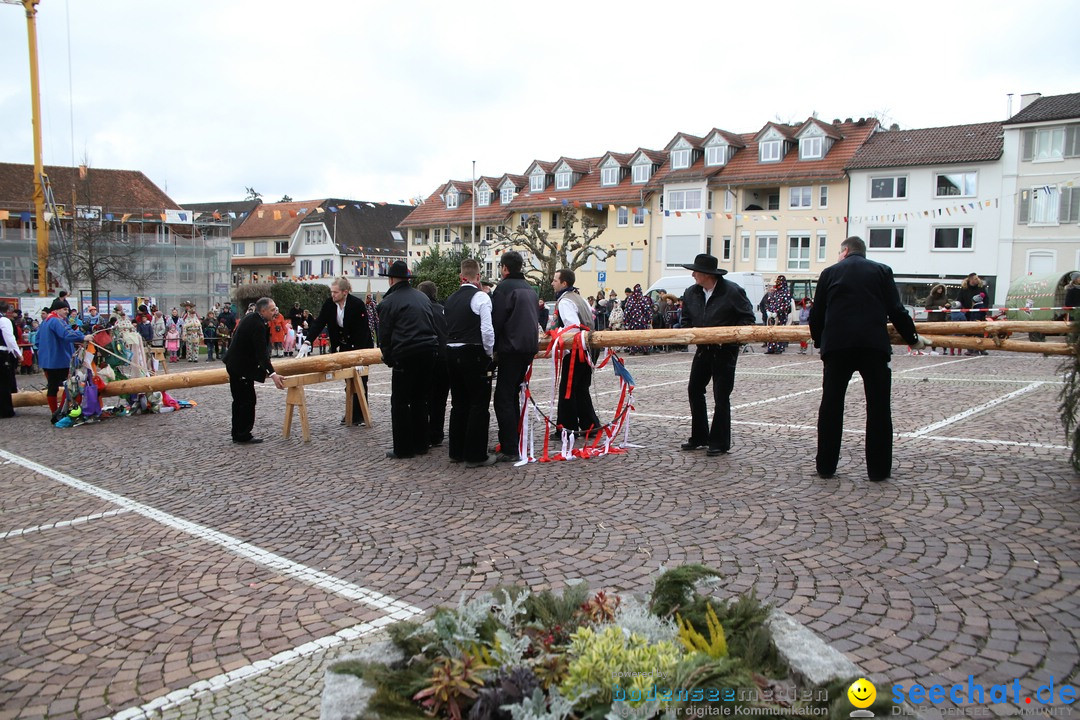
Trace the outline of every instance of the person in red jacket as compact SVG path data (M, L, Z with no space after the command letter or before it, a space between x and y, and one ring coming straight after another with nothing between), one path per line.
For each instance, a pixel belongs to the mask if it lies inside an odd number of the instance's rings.
M270 339L273 352L273 357L282 357L284 353L284 344L287 331L285 318L278 311L270 320L269 325Z

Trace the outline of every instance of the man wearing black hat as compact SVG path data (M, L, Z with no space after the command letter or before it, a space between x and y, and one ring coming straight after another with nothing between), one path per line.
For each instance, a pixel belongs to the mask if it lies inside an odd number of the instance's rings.
M691 437L680 448L688 451L706 447L708 456L717 456L728 452L731 446L731 423L730 396L734 385L736 365L739 355L739 343L731 343L720 345L698 345L692 363L688 385L688 394L692 417ZM753 308L744 291L739 285L723 280L726 270L718 268L717 258L707 254L698 254L694 263L681 265L691 271L696 284L685 290L682 300L683 309L682 324L683 328L752 325L754 320ZM714 410L711 427L708 420L705 392L710 380L713 384Z
M410 272L405 261L398 260L391 264L387 272L379 274L389 278L389 287L378 307L379 319L378 337L384 363L392 369L391 400L391 420L393 448L385 454L389 459L403 459L426 453L428 448L428 408L431 380L438 344L430 302L427 296L409 285Z

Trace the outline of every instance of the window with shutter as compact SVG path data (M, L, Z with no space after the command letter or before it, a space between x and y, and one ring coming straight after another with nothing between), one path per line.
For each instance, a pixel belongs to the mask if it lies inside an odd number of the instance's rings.
M1035 130L1024 130L1023 135L1022 160L1027 161L1032 161L1034 154L1034 150Z
M1076 157L1080 156L1080 125L1070 125L1066 127L1065 148L1064 157Z
M1075 223L1080 222L1080 187L1062 189L1061 195L1059 213L1059 223Z

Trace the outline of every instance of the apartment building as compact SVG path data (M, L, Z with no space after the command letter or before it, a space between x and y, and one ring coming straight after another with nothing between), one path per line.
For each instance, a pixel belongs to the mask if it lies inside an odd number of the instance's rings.
M932 285L943 282L954 294L967 274L975 272L989 283L995 304L1004 302L1010 272L999 251L1002 234L1002 124L998 122L931 128L874 132L847 165L850 181L848 204L850 234L861 236L868 245L868 257L891 266L903 300L912 306L927 296Z

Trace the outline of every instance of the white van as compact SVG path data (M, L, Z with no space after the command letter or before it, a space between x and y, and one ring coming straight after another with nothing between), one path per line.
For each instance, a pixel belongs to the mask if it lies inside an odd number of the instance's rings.
M759 273L751 272L729 272L722 277L726 280L735 283L744 289L754 311L755 317L758 316L757 306L765 295L764 277ZM695 284L691 274L665 276L650 286L645 293L656 303L662 291L681 298L687 288Z

